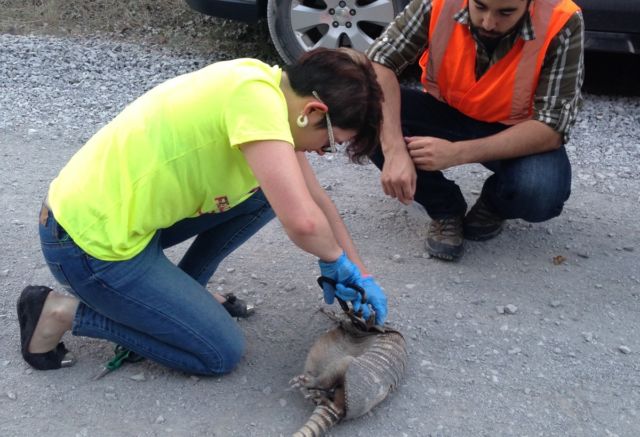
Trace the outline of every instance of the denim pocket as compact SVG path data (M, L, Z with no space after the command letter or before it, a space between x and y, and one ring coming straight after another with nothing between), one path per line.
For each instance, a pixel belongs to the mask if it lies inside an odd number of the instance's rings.
M62 243L66 242L71 241L71 238L64 228L61 225L57 224L57 233L58 241Z

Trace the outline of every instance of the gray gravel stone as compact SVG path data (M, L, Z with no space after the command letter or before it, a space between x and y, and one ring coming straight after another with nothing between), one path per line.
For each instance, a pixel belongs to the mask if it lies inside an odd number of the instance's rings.
M622 345L618 347L619 351L624 354L630 354L631 352L630 348L624 345Z
M507 314L513 315L514 314L518 311L518 307L517 306L512 304L509 304L504 307L504 313Z

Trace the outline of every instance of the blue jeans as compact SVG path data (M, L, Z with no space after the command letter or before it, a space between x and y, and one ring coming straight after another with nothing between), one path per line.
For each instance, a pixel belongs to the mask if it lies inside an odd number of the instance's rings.
M143 251L129 260L113 262L96 259L79 248L55 219L51 211L40 216L40 237L43 254L55 278L80 301L73 323L72 334L107 339L123 346L143 356L172 368L195 374L209 375L229 372L237 365L244 351L244 338L236 322L204 287L222 260L274 217L273 211L260 189L243 203L225 212L182 220L169 228L158 231ZM165 255L162 250L197 235L177 267Z
M494 173L484 182L481 196L491 209L504 219L520 218L530 222L540 222L558 216L570 194L571 180L571 168L564 146L549 152L516 158L481 163ZM403 134L407 136L431 136L454 141L470 140L493 135L509 127L499 123L486 123L468 117L420 90L402 88L401 95L402 106L401 111ZM466 214L467 205L459 187L455 182L446 178L441 171L427 171L417 170L417 184L414 199L423 206L433 219ZM382 168L384 157L380 148L370 157L377 167Z

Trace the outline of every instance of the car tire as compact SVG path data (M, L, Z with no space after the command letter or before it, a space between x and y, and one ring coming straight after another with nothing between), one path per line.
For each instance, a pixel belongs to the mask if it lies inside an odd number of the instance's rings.
M286 63L291 63L304 53L318 47L336 48L346 46L364 52L407 2L402 0L267 0L267 18L270 35L279 54Z

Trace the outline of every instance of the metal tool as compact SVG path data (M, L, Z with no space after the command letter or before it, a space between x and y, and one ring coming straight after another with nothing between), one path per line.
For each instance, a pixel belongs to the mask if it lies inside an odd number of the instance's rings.
M375 324L375 313L372 308L370 317L365 320L362 316L362 311L355 312L352 306L350 307L348 303L336 295L336 298L342 309L357 327L365 331L371 330ZM361 295L361 301L363 305L367 304L366 293L364 289L356 284L349 283L343 285L354 290ZM320 287L324 290L324 285L326 284L336 289L337 283L335 280L325 276L320 276L317 280Z
M144 357L134 352L127 349L120 345L116 345L114 350L115 356L109 361L105 364L103 370L94 377L93 380L98 380L115 370L119 369L123 363L128 362L132 363L137 362L144 360Z

